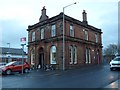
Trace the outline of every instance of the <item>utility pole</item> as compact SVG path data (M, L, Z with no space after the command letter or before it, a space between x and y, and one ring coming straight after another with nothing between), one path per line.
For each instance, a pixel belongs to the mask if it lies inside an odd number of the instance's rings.
M63 66L63 72L65 69L65 31L64 28L65 30L64 25L65 21L64 23L65 19L64 16L65 7L66 8L72 5L77 4L76 2L71 4L70 4L64 7L63 8L63 46L62 44L63 48L63 64L62 62Z
M22 73L23 75L24 65L24 45L26 45L26 37L22 37L24 38L20 38L20 40L22 48Z

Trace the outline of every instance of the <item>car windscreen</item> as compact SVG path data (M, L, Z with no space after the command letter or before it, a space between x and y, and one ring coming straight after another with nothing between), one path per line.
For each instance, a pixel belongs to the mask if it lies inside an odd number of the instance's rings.
M8 66L13 64L15 62L11 62L9 63L8 63L4 66Z
M120 58L115 58L114 61L120 61Z

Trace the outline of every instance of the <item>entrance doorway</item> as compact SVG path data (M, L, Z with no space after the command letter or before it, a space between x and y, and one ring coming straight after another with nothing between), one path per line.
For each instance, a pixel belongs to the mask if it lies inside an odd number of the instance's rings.
M44 64L44 53L40 53L39 58L39 62L40 68L43 68Z
M39 53L39 66L38 67L42 69L43 69L44 65L44 52L43 48L40 48Z
M95 56L95 62L96 64L100 64L100 61L99 50L97 50Z
M99 50L97 52L97 61L98 63L96 64L100 64L100 61Z

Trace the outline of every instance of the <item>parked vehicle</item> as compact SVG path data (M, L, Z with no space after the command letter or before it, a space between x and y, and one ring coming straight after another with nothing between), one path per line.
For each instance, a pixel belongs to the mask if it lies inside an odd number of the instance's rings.
M118 56L114 58L110 63L110 70L113 70L120 69L120 56Z
M26 62L25 61L23 65L22 62L23 61L13 61L9 63L2 67L1 68L2 73L4 74L8 74L8 75L13 73L11 72L22 72L22 68L24 73L28 73L30 69L30 65Z

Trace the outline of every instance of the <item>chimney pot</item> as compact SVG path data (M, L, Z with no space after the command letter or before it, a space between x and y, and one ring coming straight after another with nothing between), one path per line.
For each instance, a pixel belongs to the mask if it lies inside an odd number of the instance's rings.
M83 23L87 24L87 14L85 10L84 9L82 15L83 13Z
M42 11L42 14L39 20L40 21L42 21L48 19L48 15L47 17L46 12L45 5L41 11Z

